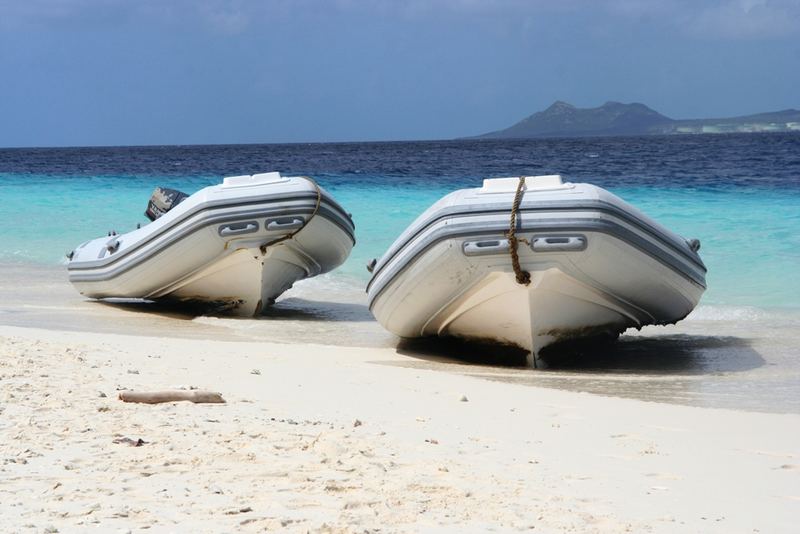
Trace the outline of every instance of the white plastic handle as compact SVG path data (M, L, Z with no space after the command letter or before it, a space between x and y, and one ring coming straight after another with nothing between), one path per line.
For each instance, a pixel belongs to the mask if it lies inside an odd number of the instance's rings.
M491 240L469 241L463 243L463 251L466 256L477 256L507 253L509 249L509 243L507 239L489 239Z
M552 236L538 236L533 239L531 243L531 247L534 252L549 252L580 251L586 249L587 245L587 240L585 236L577 235L554 235Z
M229 236L250 233L257 231L258 227L257 223L249 222L242 226L238 225L230 225L224 226L219 229L219 235L224 237Z
M267 230L273 231L280 230L292 230L297 229L302 227L304 223L304 220L299 218L293 218L289 220L283 219L278 219L267 222L266 226Z

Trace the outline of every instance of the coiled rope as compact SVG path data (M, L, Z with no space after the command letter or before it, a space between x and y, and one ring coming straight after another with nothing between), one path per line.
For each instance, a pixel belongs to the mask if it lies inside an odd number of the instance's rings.
M522 269L520 265L518 251L518 245L519 241L527 242L527 240L516 238L517 215L522 198L524 194L525 180L525 176L520 176L511 212L509 228L507 235L512 262L512 266L516 277L516 282L522 285L529 285L531 281L530 273Z
M305 179L313 185L316 191L316 201L315 206L310 216L304 220L304 224L292 232L269 243L265 244L260 247L262 254L265 254L268 247L275 245L292 238L306 227L318 212L321 204L322 195L321 190L317 182L313 179L307 176L302 176L301 178Z

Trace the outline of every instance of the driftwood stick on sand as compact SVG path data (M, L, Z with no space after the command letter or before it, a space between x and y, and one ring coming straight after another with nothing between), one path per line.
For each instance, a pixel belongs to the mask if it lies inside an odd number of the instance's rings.
M141 392L126 390L120 392L118 396L121 401L128 402L155 404L160 403L182 401L187 401L195 403L226 403L220 393L200 390L168 390L149 392Z

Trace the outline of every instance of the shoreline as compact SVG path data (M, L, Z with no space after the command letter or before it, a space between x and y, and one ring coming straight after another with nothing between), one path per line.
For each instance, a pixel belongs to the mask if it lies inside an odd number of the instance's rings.
M495 348L439 339L402 340L385 331L372 317L365 305L365 294L328 275L301 282L281 297L265 316L250 319L192 315L189 310L142 303L111 303L86 300L68 284L65 271L54 266L0 265L0 325L105 334L126 334L195 340L285 343L291 345L313 343L324 346L389 349L404 357L395 365L472 376L492 381L667 403L777 413L800 413L800 360L796 357L800 339L800 310L763 310L758 308L701 306L685 320L669 327L646 327L641 331L629 330L614 344L600 352L554 360L545 372L528 370L522 358Z
M800 476L800 415L759 413L680 406L503 383L454 373L405 366L406 357L392 349L238 341L217 341L48 330L0 326L2 417L0 425L0 524L9 530L59 528L145 529L157 533L178 527L200 531L280 529L338 532L379 528L388 532L434 529L454 532L479 529L614 532L624 531L790 532L797 523ZM220 391L227 405L164 404L155 406L123 403L115 398L118 389L159 390L180 384ZM138 448L113 441L125 438L146 441Z

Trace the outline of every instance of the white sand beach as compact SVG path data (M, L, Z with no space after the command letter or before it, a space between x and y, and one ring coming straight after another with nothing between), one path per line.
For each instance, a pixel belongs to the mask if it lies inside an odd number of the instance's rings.
M406 365L413 358L390 347L378 348L167 337L30 328L0 325L0 531L9 532L145 531L150 532L316 531L329 532L486 531L589 532L794 532L800 519L800 416L691 407L534 387ZM128 404L117 399L119 389L158 390L177 386L193 386L220 392L227 404ZM110 309L109 315L134 314Z
M325 533L800 534L800 0L383 0L0 0L0 534Z

